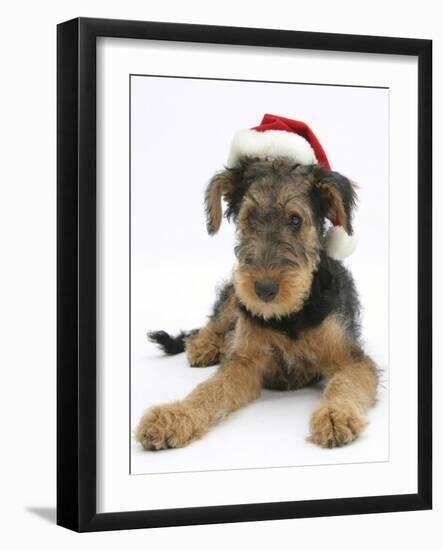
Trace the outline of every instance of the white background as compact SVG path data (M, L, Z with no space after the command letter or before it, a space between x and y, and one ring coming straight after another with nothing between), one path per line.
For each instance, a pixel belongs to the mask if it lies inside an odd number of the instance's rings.
M98 470L97 507L99 511L112 511L288 500L369 495L416 492L416 314L415 309L416 269L403 270L403 259L408 255L410 266L415 265L416 238L415 217L404 225L404 213L416 210L416 144L413 114L417 109L416 61L404 57L304 52L291 53L284 50L189 45L178 48L174 43L103 39L98 42L98 93L100 109L98 113L98 148L99 248L101 255L99 263L98 336L98 437L100 441L97 460ZM200 473L165 473L160 476L130 476L127 451L129 396L122 388L128 388L128 313L129 257L128 144L128 73L140 74L149 70L154 74L186 74L280 80L286 78L312 82L321 78L324 83L372 85L388 85L390 89L390 193L402 196L402 208L390 208L390 333L390 397L395 405L390 412L390 461L360 464L276 468L218 470ZM187 463L197 462L198 448L195 444L187 450ZM166 454L165 460L174 458L178 452ZM298 454L295 445L286 455ZM358 444L351 447L351 453L358 452ZM402 131L406 122L411 132ZM206 437L200 445L211 444ZM182 155L180 160L184 163L187 155ZM312 458L301 462L310 463Z
M184 397L198 383L213 375L216 369L189 369L185 354L166 359L154 344L147 342L146 330L164 329L171 332L203 326L215 298L215 286L230 278L235 261L233 250L235 239L234 224L225 222L215 238L206 233L203 205L204 190L210 177L225 164L232 136L237 129L258 124L265 111L309 122L324 148L333 167L359 184L359 203L354 226L359 238L358 250L346 262L354 275L363 303L363 337L366 349L383 371L377 405L370 411L370 426L353 445L329 451L307 442L309 416L321 401L320 387L312 387L288 393L264 391L259 401L232 415L201 440L186 448L163 453L146 453L136 441L132 445L132 473L145 473L383 461L389 459L388 414L388 319L389 93L388 89L132 76L131 85L132 133L131 137L132 265L132 361L131 366L132 424L134 428L147 406Z
M283 544L312 545L315 532L315 547L354 548L371 549L380 542L412 548L422 545L435 549L441 541L441 476L435 471L435 511L369 516L314 519L219 526L192 527L76 536L53 525L55 498L55 31L55 23L78 15L299 29L303 30L433 38L435 63L435 152L442 149L441 118L443 40L435 1L423 1L418 11L416 3L402 2L399 18L399 4L374 1L353 10L356 5L339 0L333 3L322 1L296 9L293 2L274 2L270 11L268 4L228 2L218 3L169 1L161 5L144 6L137 2L88 1L58 3L16 3L1 15L11 23L4 26L2 37L2 64L5 76L1 92L3 158L1 166L2 195L0 220L4 259L1 276L2 332L1 365L6 376L2 383L0 404L3 435L1 478L2 540L10 549L43 542L47 548L75 548L80 544L86 548L95 548L99 543L118 548L124 545L161 545L200 548L224 548L228 545L254 544L258 548L266 548L278 538ZM435 429L435 462L441 461L441 430ZM441 374L435 372L436 396L442 394ZM441 162L437 158L434 177L437 182L442 180ZM442 200L441 189L435 186L436 213ZM435 342L436 367L441 360L440 345ZM436 309L443 306L439 291L435 299ZM436 426L442 407L436 402ZM437 264L435 281L442 271ZM436 322L435 333L442 333ZM438 237L442 226L438 221Z

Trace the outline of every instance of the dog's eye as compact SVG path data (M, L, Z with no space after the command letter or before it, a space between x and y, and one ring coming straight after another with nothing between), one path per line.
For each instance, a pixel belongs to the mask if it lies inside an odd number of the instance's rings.
M300 217L296 215L292 215L290 221L291 226L294 230L298 230L301 225L302 220L301 219Z
M253 211L248 214L247 219L250 226L254 227L257 223L257 213L254 211Z

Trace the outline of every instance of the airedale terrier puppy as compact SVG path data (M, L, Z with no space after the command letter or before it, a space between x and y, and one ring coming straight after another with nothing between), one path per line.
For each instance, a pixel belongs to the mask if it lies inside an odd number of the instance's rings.
M206 191L207 230L212 235L218 231L222 218L222 197L226 203L226 217L236 223L238 241L235 251L238 262L231 280L221 290L208 323L201 329L173 337L162 331L150 333L151 340L157 342L168 355L186 351L190 366L203 367L220 363L220 367L213 377L197 386L184 400L153 407L143 415L135 432L136 439L148 450L182 447L200 438L213 426L229 414L259 397L261 389L293 390L322 379L326 380L322 401L310 417L310 442L329 448L345 445L355 439L366 426L366 413L376 397L377 371L373 361L365 354L360 340L359 301L352 277L331 247L331 227L340 229L340 236L352 235L352 216L356 198L354 185L345 177L331 170L324 151L310 129L303 123L266 114L261 126L241 132L234 141L227 167L213 177Z

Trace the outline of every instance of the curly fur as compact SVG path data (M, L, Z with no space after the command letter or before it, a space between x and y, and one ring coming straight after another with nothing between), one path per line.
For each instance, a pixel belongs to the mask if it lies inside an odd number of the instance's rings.
M325 378L326 382L322 401L312 414L309 425L310 441L325 448L345 445L359 436L366 424L366 413L376 397L377 370L372 360L365 353L360 339L359 300L351 274L342 263L327 256L325 252L324 234L328 219L351 234L353 212L356 200L355 187L344 176L317 166L301 166L286 158L267 160L249 158L213 176L205 196L208 233L216 233L222 221L222 199L226 202L226 217L236 222L238 241L235 248L237 263L232 280L221 287L207 324L199 330L172 336L162 331L150 333L149 337L169 355L186 351L190 366L201 367L220 363L221 367L212 378L201 384L182 401L151 408L140 420L135 436L145 449L152 450L183 446L201 437L214 425L227 415L257 398L263 387L289 391ZM274 290L272 296L262 294L271 283Z

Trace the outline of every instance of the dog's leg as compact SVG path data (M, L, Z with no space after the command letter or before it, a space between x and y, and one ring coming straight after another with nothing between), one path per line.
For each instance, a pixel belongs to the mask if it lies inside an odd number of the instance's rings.
M261 356L243 355L234 353L210 380L202 383L183 401L152 407L142 418L135 433L136 439L142 444L145 449L154 450L182 447L201 437L216 423L230 413L256 399L260 395L262 376L262 360Z
M373 404L376 392L377 380L376 370L374 364L370 358L363 356L361 358L351 361L347 364L340 366L330 377L324 391L323 402L312 415L310 422L311 441L323 447L337 447L349 443L359 435L366 425L366 411Z
M226 297L223 303L219 304L210 321L194 335L186 339L186 350L188 361L192 367L204 367L214 365L220 363L227 351L228 343L227 334L234 329L238 314L236 306L236 300L232 290L231 294Z
M185 347L188 360L191 367L203 367L215 365L220 362L221 354L225 344L225 334L217 325L217 323L211 320L202 328L198 332L198 333L187 338Z

